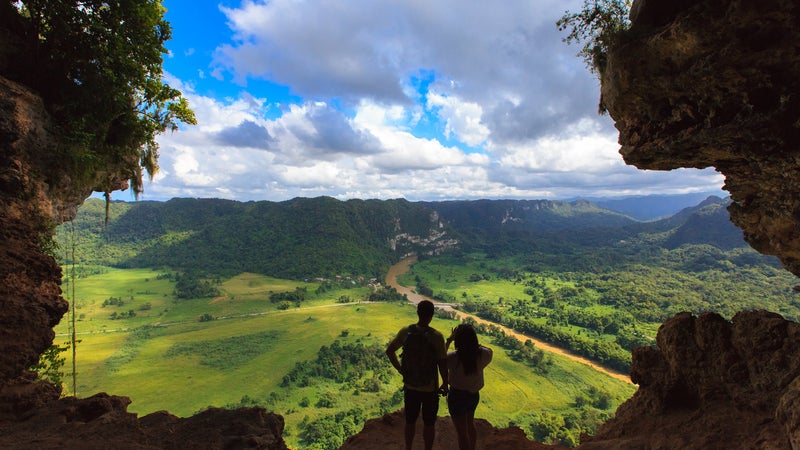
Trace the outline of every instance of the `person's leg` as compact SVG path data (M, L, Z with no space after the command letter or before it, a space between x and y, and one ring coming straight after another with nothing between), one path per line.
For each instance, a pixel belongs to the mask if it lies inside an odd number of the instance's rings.
M426 393L422 405L422 413L424 426L423 433L423 437L425 448L427 450L432 450L435 437L435 423L437 418L439 406L439 399L438 392L435 391L430 393Z
M405 450L411 450L413 445L413 441L415 434L415 423L406 423L405 426L404 436L405 438Z
M404 396L405 427L404 432L405 446L406 450L411 450L413 445L413 440L415 436L415 426L422 404L422 399L419 392L408 389L405 389Z
M435 425L429 425L425 424L423 430L423 438L424 442L425 450L432 450L435 437Z
M450 415L457 433L458 445L459 450L465 450L470 449L470 444L468 430L467 413L470 407L469 400L470 394L464 390L452 389L448 395L447 402Z
M461 415L459 416L451 416L451 418L457 433L458 446L459 450L470 450L475 447L470 447L470 437L468 433L468 422L467 424L468 417L465 415Z
M466 426L470 445L468 450L474 450L476 447L476 443L477 433L474 421L474 414L476 409L479 402L479 393L476 393L471 396L470 402L466 416Z
M470 450L475 450L476 444L477 433L474 421L474 412L465 416L465 426L468 437L469 446L463 448Z

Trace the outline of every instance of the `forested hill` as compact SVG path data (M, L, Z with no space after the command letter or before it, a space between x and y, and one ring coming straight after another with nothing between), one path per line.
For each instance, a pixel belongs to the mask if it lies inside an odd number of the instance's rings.
M175 199L165 202L111 202L108 227L104 227L105 205L102 200L90 199L81 208L74 223L60 226L57 240L62 244L73 238L78 242L76 258L78 262L123 267L169 267L223 274L252 272L293 279L321 276L346 275L382 276L388 266L408 254L435 254L452 250L464 251L477 250L493 254L538 253L554 259L627 241L642 247L676 248L684 244L705 244L724 249L746 246L739 231L727 219L726 201L713 197L670 218L655 222L638 222L622 214L603 209L585 200L571 202L492 200L437 202L409 202L405 200L357 200L341 201L327 197L295 199L283 202L240 202L216 199Z
M74 222L75 234L82 241L80 257L83 262L125 267L171 267L221 273L253 272L288 278L342 275L380 275L394 262L409 253L431 253L458 244L434 212L404 200L352 200L343 202L327 197L299 198L283 202L239 202L215 199L175 199L165 202L111 203L107 230L103 228L105 209L103 200L90 199L81 208ZM70 226L62 226L59 240L69 239Z

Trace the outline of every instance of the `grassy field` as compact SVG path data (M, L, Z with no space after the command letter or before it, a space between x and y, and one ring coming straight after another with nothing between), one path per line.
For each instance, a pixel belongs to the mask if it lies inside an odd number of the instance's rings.
M294 448L301 448L300 432L301 424L359 406L370 417L375 417L402 384L396 373L381 386L380 392L366 392L321 378L306 386L281 386L282 379L298 362L314 360L321 346L342 342L386 345L399 328L416 320L413 306L397 303L360 303L370 293L370 287L338 288L316 295L317 284L281 280L245 273L219 283L220 295L214 298L175 300L174 283L158 271L106 269L101 273L75 280L77 351L77 395L86 396L101 392L131 397L130 411L142 415L163 409L180 416L189 416L209 406L261 405L284 416L287 426L286 441ZM633 393L635 387L599 373L583 365L554 355L546 374L513 360L489 337L481 336L481 341L495 349L495 359L486 371L486 385L477 415L498 426L526 423L532 412L574 413L576 398L593 390L605 391L613 400L609 412ZM270 293L291 291L305 287L309 297L298 306L282 310L269 300ZM57 327L57 345L69 340L69 315ZM443 331L455 326L455 321L436 318L432 325ZM333 407L320 408L313 406L323 396L336 398ZM72 371L66 369L66 392L71 395ZM72 286L65 285L65 296L71 300ZM345 295L352 303L337 302ZM444 400L440 415L447 415ZM64 368L72 368L70 355ZM392 404L390 410L400 409L400 404ZM199 321L205 315L215 320Z

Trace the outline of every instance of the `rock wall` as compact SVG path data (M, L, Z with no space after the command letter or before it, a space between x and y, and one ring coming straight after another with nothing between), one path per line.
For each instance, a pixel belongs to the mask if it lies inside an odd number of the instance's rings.
M800 3L794 0L703 0L699 1L637 0L633 4L632 29L609 51L608 64L602 75L602 102L614 120L619 132L620 152L627 163L642 169L668 170L683 167L699 168L714 167L726 177L725 187L734 201L729 208L732 221L743 230L745 239L759 252L778 256L787 269L800 277Z
M92 191L92 184L99 179L112 180L111 185L126 189L127 182L114 168L85 182L70 179L65 171L52 169L60 148L56 131L40 98L22 86L0 77L0 448L72 448L93 449L120 448L153 449L252 448L286 450L282 435L284 423L282 417L266 412L261 408L245 408L235 411L209 410L187 419L180 419L165 412L139 418L127 410L130 398L100 394L86 399L66 398L59 400L60 388L46 382L39 382L28 369L51 344L54 337L53 329L68 309L68 304L61 296L61 270L54 259L44 251L50 241L56 224L73 218L79 206Z
M39 98L18 85L0 78L0 192L0 241L0 332L0 385L20 375L38 360L39 355L50 345L54 336L52 329L67 310L67 303L60 295L61 271L54 259L41 251L43 241L52 231L50 226L55 224L52 203L47 193L49 189L30 161L40 153L55 152L55 144L50 138L52 134L48 117Z
M800 448L800 325L766 311L740 312L730 322L711 312L695 317L686 312L676 315L661 326L657 339L658 348L636 348L633 354L632 381L640 386L633 397L619 407L614 418L607 422L596 435L581 442L582 450L609 449L699 449L724 448L728 450Z

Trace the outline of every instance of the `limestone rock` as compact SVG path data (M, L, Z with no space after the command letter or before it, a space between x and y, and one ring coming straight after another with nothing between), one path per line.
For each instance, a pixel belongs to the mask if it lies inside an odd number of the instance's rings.
M800 324L785 320L779 315L763 311L740 312L729 322L716 314L708 313L695 317L687 313L678 314L663 324L659 330L657 340L658 348L637 348L633 355L632 380L640 386L634 396L618 408L616 416L604 425L598 433L581 444L580 449L688 448L763 449L787 449L800 438L800 416L797 412L800 390Z
M725 189L730 192L733 202L729 209L732 221L743 230L745 239L759 252L778 256L788 270L800 276L800 122L800 4L793 0L709 0L673 2L669 0L636 0L633 6L633 27L609 53L607 67L602 76L602 100L620 133L621 154L627 163L642 169L669 170L682 167L693 168L714 167L726 177Z
M281 416L265 412L263 408L241 408L236 410L210 409L189 418L179 418L165 412L154 413L140 418L126 411L131 399L102 393L85 399L71 397L48 403L28 412L24 421L0 421L0 447L10 449L38 449L45 448L84 449L177 449L243 449L288 450L282 438L284 423Z
M20 375L38 360L39 355L50 345L54 336L52 329L67 310L67 303L60 295L61 270L53 258L42 251L43 237L53 233L48 224L54 224L52 202L47 193L49 189L30 162L39 153L55 152L55 143L51 138L50 122L41 101L36 96L17 84L0 79L0 173L0 236L0 385Z

